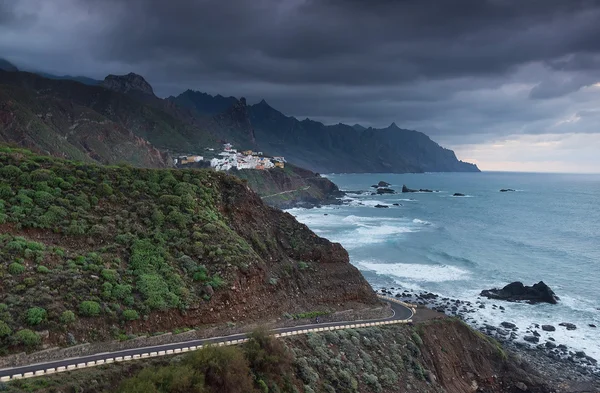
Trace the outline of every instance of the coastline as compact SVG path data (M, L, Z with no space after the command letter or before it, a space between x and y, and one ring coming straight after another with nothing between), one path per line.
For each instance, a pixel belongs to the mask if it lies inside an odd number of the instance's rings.
M597 360L585 355L556 341L550 341L535 343L518 341L522 334L534 335L535 328L522 333L515 328L510 329L503 326L481 325L473 323L475 319L468 317L481 305L459 299L442 297L431 292L406 290L398 287L382 287L374 288L376 292L395 297L401 300L415 304L422 310L429 310L444 316L458 318L480 332L498 341L504 349L523 361L524 367L529 367L541 375L554 386L560 387L561 391L576 392L599 391L600 387L600 365ZM498 307L502 307L502 301L497 301ZM546 347L547 342L554 343Z

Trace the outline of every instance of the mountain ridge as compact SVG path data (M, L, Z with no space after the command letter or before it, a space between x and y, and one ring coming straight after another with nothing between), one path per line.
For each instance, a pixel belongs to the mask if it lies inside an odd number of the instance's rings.
M49 79L35 74L20 72L4 72L0 77L0 84L9 84L32 90L91 109L147 141L161 151L176 154L200 153L206 147L215 148L222 142L232 142L237 148L261 151L268 155L286 157L287 161L317 173L378 173L464 172L478 172L476 165L459 161L453 151L444 148L421 132L399 128L395 122L384 129L343 124L327 125L309 118L302 120L286 115L269 105L264 99L253 105L248 105L244 98L227 97L188 90L176 97L160 98L156 96L152 87L142 76L134 73L123 75L109 75L97 86L87 85L66 79Z

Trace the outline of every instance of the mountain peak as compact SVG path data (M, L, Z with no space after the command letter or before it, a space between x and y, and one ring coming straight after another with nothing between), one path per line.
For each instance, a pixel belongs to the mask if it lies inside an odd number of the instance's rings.
M125 94L133 92L139 92L148 95L154 96L153 87L141 76L134 73L130 73L126 75L115 75L111 74L107 76L101 84L104 87Z
M392 122L390 126L387 128L392 129L399 129L399 128L396 124L395 122Z
M17 67L15 66L7 60L2 58L0 58L0 70L11 72L15 72L19 71Z
M358 131L363 131L368 129L363 126L357 123L352 126L352 128Z

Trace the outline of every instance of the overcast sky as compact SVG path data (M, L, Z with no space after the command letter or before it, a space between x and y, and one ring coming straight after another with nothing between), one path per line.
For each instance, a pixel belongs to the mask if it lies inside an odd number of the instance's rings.
M147 78L159 96L175 95L189 88L215 94L245 96L252 103L264 98L274 107L287 114L332 123L340 122L380 127L396 122L399 126L423 131L441 144L454 149L459 158L476 163L485 170L600 172L600 1L556 0L125 0L0 0L0 55L21 67L55 73L84 75L102 79L106 74L136 72Z

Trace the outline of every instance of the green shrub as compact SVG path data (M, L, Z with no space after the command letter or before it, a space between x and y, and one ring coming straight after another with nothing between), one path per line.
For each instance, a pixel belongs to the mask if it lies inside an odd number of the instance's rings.
M80 315L89 317L96 316L100 315L101 311L101 307L100 306L97 302L93 301L84 301L80 303L79 307L79 311Z
M37 268L37 272L42 274L46 274L50 273L50 269L45 266L38 266Z
M67 325L72 323L75 322L76 318L76 316L74 312L69 310L67 310L63 312L60 317L60 322L63 324Z
M112 291L112 295L117 299L123 300L124 299L132 293L132 289L131 285L123 284L118 284L113 287Z
M12 332L11 328L9 327L7 323L1 320L0 321L0 338L9 337Z
M298 265L299 270L305 270L309 267L307 263L305 262L299 262Z
M48 192L44 191L36 191L34 195L34 200L37 206L39 206L43 208L47 208L52 204L54 200L54 196Z
M103 269L101 273L101 276L106 280L112 282L116 281L118 275L116 270L112 269Z
M41 339L39 335L33 331L28 329L22 329L17 332L14 336L17 342L22 344L28 347L33 347L39 345L41 341Z
M12 180L16 179L20 176L22 172L21 169L13 165L6 165L2 167L0 167L0 176L1 176L7 179Z
M122 311L124 312L122 314L124 320L130 321L139 319L139 315L137 311L135 310L130 309Z
M12 188L6 184L0 184L0 198L8 200L13 194Z
M113 194L113 190L111 186L109 184L102 182L104 183L100 183L97 188L98 195L103 196L109 196Z
M13 275L18 275L24 273L26 269L26 267L19 263L15 262L11 264L10 264L8 268L9 273Z
M29 309L28 308L26 315L26 320L28 324L28 325L33 326L39 325L41 323L47 318L47 312L44 308L38 307L34 307Z

